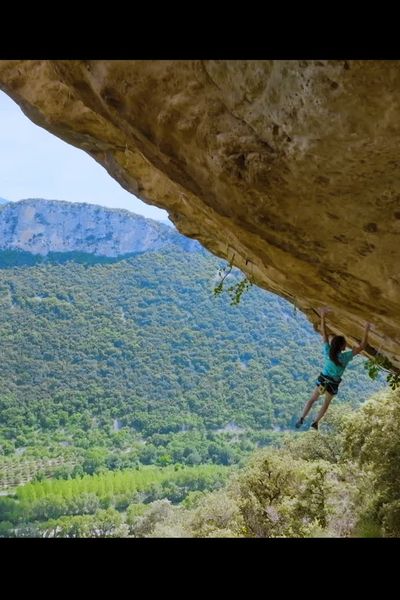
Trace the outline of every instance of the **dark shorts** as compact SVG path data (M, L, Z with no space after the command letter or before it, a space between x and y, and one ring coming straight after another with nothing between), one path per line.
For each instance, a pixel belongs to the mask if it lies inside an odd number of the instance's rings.
M341 381L341 379L337 380L335 380L332 378L321 373L316 382L317 387L318 386L323 386L326 390L326 391L332 395L336 395L338 392L338 388Z

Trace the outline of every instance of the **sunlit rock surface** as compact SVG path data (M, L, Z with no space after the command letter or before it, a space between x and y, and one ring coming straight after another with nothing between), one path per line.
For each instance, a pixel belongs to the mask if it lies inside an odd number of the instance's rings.
M370 343L400 368L400 154L400 61L163 61L0 61L0 88L13 98L32 121L90 154L125 188L147 202L165 208L181 233L196 239L215 254L230 259L260 285L290 300L315 323L319 320L315 308L329 304L334 310L327 320L332 331L345 334L351 344L360 339L365 319L374 322Z

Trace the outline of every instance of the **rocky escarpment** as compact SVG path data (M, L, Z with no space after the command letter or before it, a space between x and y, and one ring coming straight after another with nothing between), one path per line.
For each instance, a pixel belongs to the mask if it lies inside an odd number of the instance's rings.
M156 251L167 246L181 249L185 251L197 251L202 248L198 242L184 237L168 226L121 209L110 209L90 204L38 199L28 199L17 202L11 202L0 208L0 250L22 250L35 254L46 255L50 252L77 252L94 254L98 256L115 257L137 252Z
M326 303L334 308L328 322L332 331L344 333L352 343L360 339L365 319L375 323L370 342L395 364L400 367L400 183L398 151L400 136L400 69L397 61L0 61L0 87L17 102L30 119L66 141L88 152L125 188L147 202L165 208L181 233L197 239L212 252L232 260L260 285L290 300L316 324L316 307Z

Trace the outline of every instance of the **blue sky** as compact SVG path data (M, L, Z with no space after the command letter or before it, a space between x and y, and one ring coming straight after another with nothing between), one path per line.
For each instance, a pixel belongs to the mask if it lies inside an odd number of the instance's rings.
M28 198L40 198L92 203L113 208L124 208L149 218L164 220L168 218L168 213L154 206L148 205L123 189L97 162L84 152L64 142L47 131L33 124L22 112L16 103L8 96L0 90L0 197L13 201Z

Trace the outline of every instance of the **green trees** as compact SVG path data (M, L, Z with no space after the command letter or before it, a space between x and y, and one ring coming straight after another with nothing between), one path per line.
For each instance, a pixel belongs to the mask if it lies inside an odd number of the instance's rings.
M187 255L170 250L103 264L80 264L76 263L23 265L0 270L0 335L2 342L0 369L0 484L10 486L37 479L17 489L17 499L0 500L0 521L6 523L2 531L19 535L125 535L128 527L139 535L219 536L303 536L323 532L351 535L356 514L363 523L393 536L398 528L398 489L388 481L396 476L397 447L389 419L398 424L397 415L381 416L387 427L389 445L384 465L365 441L368 433L381 447L386 441L369 428L368 417L352 424L346 410L337 418L332 407L321 433L286 437L313 385L320 366L321 341L303 317L280 299L255 288L248 289L245 301L232 308L224 295L211 296L217 259L204 254ZM335 404L360 405L367 391L379 388L354 361ZM232 485L222 489L230 465L244 465L246 456L259 447L283 445L286 449L263 451ZM164 500L147 517L141 509ZM361 477L353 470L366 454ZM363 491L374 485L378 491L373 497ZM343 448L347 434L347 451L352 460L346 459ZM185 506L179 506L191 494L196 494ZM137 519L145 519L136 531Z
M154 499L166 496L174 488L178 501L182 500L190 491L196 490L213 489L223 484L229 472L229 468L213 465L201 465L194 467L184 467L180 468L170 467L161 468L151 467L144 467L140 469L130 469L123 471L106 471L92 476L86 475L81 478L62 480L56 479L31 483L16 489L16 498L31 510L32 518L40 520L53 518L62 514L86 514L93 513L99 506L99 498L110 497L122 500L121 496L134 497L140 491L148 498ZM15 502L9 499L1 499L0 506L0 516L11 520L10 515L15 507ZM154 493L154 489L159 491Z
M169 500L164 499L162 500L158 500L154 502L144 511L137 515L130 513L130 532L135 537L149 537L154 531L157 524L163 524L166 522L171 522L174 513L174 509Z
M388 358L381 355L382 354L377 353L374 357L368 360L364 364L364 366L367 371L370 378L374 380L377 379L378 375L383 372L386 373L386 380L391 389L395 390L400 387L400 373L393 365Z
M90 537L119 537L121 533L119 529L122 524L122 517L113 507L106 510L98 510L94 515L88 516L74 516L70 517L66 516L56 520L50 520L40 526L43 537L83 538Z
M38 500L32 504L28 513L24 513L27 520L39 521L43 521L51 519L55 519L64 514L68 514L68 504L66 500L59 496L53 496L49 498L45 497Z
M359 517L358 525L360 534L371 531L376 535L381 535L391 537L400 537L400 513L399 509L400 489L400 439L399 435L400 421L400 390L379 394L365 404L347 423L345 445L349 458L356 460L364 476L364 484L361 490L360 500L358 505Z
M90 475L94 474L100 471L106 466L106 462L108 453L104 448L91 448L86 454L86 456L82 466L84 472Z
M107 510L101 510L97 511L95 515L93 520L94 522L92 526L93 528L92 532L95 534L94 537L109 537L113 536L118 537L117 532L118 527L122 524L122 518L120 514L116 510L112 508L108 508Z
M244 523L244 532L246 536L255 537L305 537L311 534L315 526L325 527L327 523L327 500L328 494L326 477L327 467L321 462L310 465L302 460L297 460L289 453L266 450L259 453L240 480L240 493L239 504Z
M400 456L398 433L400 422L400 395L397 391L380 394L354 413L347 407L333 406L326 419L324 431L281 436L279 449L271 447L256 451L248 462L239 469L231 469L210 464L191 467L175 465L162 468L148 467L112 472L103 472L74 479L33 482L17 489L16 498L0 498L0 536L15 536L107 537L112 536L163 537L343 537L400 536L399 506Z
M147 464L166 464L168 455L174 460L174 437L183 431L194 455L191 460L211 461L238 462L241 454L233 434L223 448L208 455L204 442L194 434L208 435L232 423L247 433L292 427L300 407L312 388L320 366L321 341L301 314L293 316L292 308L280 299L257 288L249 289L245 301L231 308L225 296L212 297L213 278L219 261L205 253L190 254L164 250L106 264L44 263L0 270L0 335L2 342L2 360L0 364L0 446L4 455L23 447L32 448L42 438L43 448L62 444L87 449L106 447L121 450L145 439L149 447L142 448L140 460ZM376 390L380 385L371 382L356 362L351 366L340 397L357 406L362 389ZM109 465L109 457L84 457L90 473ZM163 448L153 442L153 436L164 435Z
M222 490L196 497L192 510L189 510L185 520L186 528L193 537L242 537L245 530L242 516L239 505L236 499L229 489L222 489Z
M201 492L221 488L228 477L229 469L213 465L204 465L196 467L181 467L177 466L164 468L146 467L138 469L116 472L105 472L91 476L66 480L54 480L31 483L17 489L16 498L0 498L0 523L6 523L0 530L1 536L90 537L127 536L129 532L140 535L140 529L135 529L138 519L153 505L158 506L157 502L161 502L160 506L181 503L190 493ZM153 516L154 523L158 520Z

